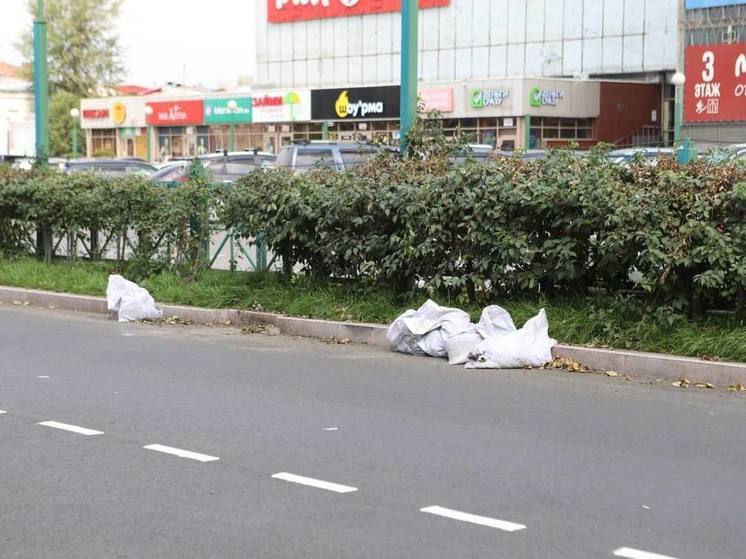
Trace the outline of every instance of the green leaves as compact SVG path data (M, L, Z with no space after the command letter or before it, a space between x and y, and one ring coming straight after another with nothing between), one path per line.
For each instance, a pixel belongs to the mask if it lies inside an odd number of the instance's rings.
M642 163L625 168L613 165L598 152L581 159L566 151L554 151L547 159L530 162L509 158L455 168L443 161L404 159L384 155L356 169L341 173L321 169L301 176L281 169L251 173L234 184L211 187L195 165L190 184L165 190L138 176L106 181L91 175L63 175L49 171L23 172L0 168L0 241L7 252L38 226L85 237L90 229L114 232L123 249L117 253L123 265L126 251L143 276L165 266L193 278L204 259L204 246L211 221L215 228L229 228L251 243L261 235L270 250L281 257L287 277L300 270L311 276L362 280L368 285L383 285L400 292L413 291L418 282L436 293L483 302L517 293L634 292L656 305L731 307L746 297L746 167L697 163L683 167L665 159L656 168Z

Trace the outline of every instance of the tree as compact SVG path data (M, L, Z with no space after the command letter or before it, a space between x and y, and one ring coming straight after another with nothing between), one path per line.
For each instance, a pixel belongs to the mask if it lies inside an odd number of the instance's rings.
M120 83L124 70L121 57L121 48L114 28L120 11L122 0L46 0L46 13L48 44L49 87L51 96L61 90L82 98L94 94L102 87L111 87ZM33 33L29 29L22 37L18 47L28 64L24 65L30 81L33 70ZM37 0L26 0L31 15L35 17Z
M80 97L64 91L59 91L51 96L49 107L49 138L50 156L57 157L68 157L72 155L72 140L73 120L70 114L71 108L80 108ZM85 154L85 136L82 130L78 125L78 154Z

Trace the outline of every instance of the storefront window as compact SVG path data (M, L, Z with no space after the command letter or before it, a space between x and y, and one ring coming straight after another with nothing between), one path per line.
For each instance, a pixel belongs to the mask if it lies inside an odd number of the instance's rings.
M531 120L531 135L535 140L536 145L531 147L543 147L542 140L564 140L568 141L577 140L587 140L592 139L593 135L592 129L593 123L593 119L574 119L550 117L533 117Z
M185 127L160 127L158 130L158 157L162 161L177 157L184 157L188 155L186 151Z
M114 157L116 154L116 129L93 129L91 132L91 141L92 157Z

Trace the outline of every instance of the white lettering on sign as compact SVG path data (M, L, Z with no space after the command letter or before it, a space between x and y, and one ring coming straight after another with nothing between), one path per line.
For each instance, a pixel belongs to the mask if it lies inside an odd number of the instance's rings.
M330 0L275 0L275 5L278 10L283 9L286 5L290 4L293 6L315 6L330 7ZM340 0L340 3L345 7L351 8L358 4L359 0Z
M384 111L384 106L383 102L368 102L358 101L355 103L350 103L348 106L348 114L354 117L361 116L366 116L369 114L382 114Z
M158 113L158 119L162 121L169 121L176 122L188 119L187 118L187 113L181 109L180 105L174 105L168 109L168 111Z
M705 68L702 72L702 80L705 82L710 82L714 77L715 72L714 67L715 57L713 51L705 51L702 56L702 61L705 65Z
M738 57L735 64L735 76L740 78L742 74L746 74L746 54L741 53Z
M710 97L720 97L720 83L719 82L715 83L703 83L695 84L695 98Z

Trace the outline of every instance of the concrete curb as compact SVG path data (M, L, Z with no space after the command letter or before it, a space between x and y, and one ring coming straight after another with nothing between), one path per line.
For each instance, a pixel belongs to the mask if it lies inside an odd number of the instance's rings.
M746 363L721 362L653 353L592 348L559 344L553 350L553 356L573 359L594 370L613 371L627 374L649 376L669 380L686 378L692 382L705 382L720 386L728 386L740 383L746 385ZM289 317L271 313L230 309L211 309L174 305L159 305L167 318L174 316L197 323L223 324L227 322L238 327L248 324L275 325L283 335L328 339L347 339L352 342L387 347L386 327L375 324L353 323ZM35 305L89 313L109 314L105 298L0 286L0 300L6 303L16 301Z

